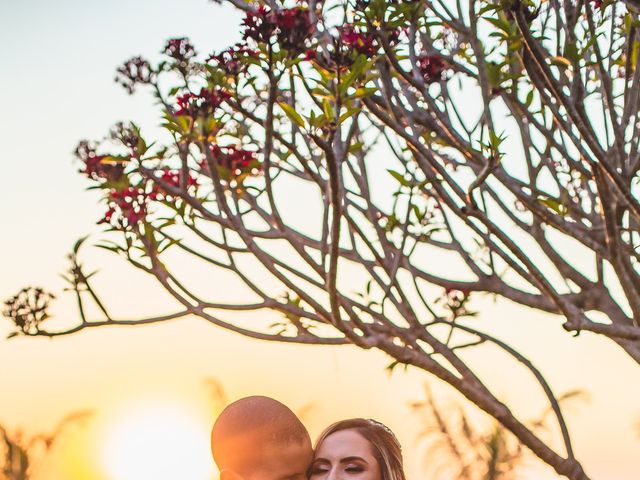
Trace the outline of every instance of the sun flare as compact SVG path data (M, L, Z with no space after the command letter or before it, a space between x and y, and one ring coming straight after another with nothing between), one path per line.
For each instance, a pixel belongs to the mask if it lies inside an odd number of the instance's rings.
M172 403L147 403L128 409L112 421L106 433L101 455L105 472L110 480L174 480L178 478L194 480L210 480L213 476L214 469L209 451L209 426L189 410L188 406Z

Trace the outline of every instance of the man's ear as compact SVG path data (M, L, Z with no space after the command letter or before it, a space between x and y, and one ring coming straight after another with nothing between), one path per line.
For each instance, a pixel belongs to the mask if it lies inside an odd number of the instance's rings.
M220 480L244 480L244 477L240 474L233 470L229 469L222 469L220 472Z

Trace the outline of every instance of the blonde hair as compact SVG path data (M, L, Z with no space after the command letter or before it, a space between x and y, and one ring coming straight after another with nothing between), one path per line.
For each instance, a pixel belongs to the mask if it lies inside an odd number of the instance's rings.
M364 437L370 444L375 457L380 467L382 480L406 480L403 467L401 447L396 437L390 429L381 423L371 419L357 418L353 418L337 422L331 425L321 433L316 442L315 449L316 451L327 437L336 432L344 430L354 430Z

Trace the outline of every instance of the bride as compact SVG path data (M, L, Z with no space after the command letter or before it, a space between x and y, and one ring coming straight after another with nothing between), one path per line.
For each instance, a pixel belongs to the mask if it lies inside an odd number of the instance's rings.
M309 480L405 480L400 444L395 436L388 427L374 420L357 418L337 422L328 427L319 437L316 443L314 457L309 473Z

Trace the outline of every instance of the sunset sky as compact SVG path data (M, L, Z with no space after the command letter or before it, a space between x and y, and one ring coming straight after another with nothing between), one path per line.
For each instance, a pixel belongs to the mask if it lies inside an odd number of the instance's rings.
M423 384L429 381L441 405L453 407L461 400L455 393L420 371L399 369L390 376L384 370L391 360L378 352L345 347L309 347L262 343L217 329L198 319L189 318L149 327L97 329L55 339L25 338L3 340L10 331L9 321L0 318L0 424L29 433L47 432L72 411L94 410L89 420L70 428L39 471L35 480L156 480L172 468L171 452L183 454L192 463L180 480L210 480L215 474L208 452L208 433L220 405L207 379L216 379L230 401L251 394L272 395L300 413L313 438L332 421L355 416L376 418L397 432L403 446L409 479L419 480L426 456L417 436L421 426L408 404L423 398ZM91 233L89 244L98 240L101 228L96 223L103 211L72 159L72 151L80 138L101 138L116 121L130 119L152 133L159 123L158 111L147 91L131 97L113 81L116 67L136 53L156 60L167 37L189 36L202 55L238 41L240 16L233 10L205 0L108 0L26 0L19 2L0 1L0 131L3 187L0 192L2 226L0 300L9 297L25 285L39 285L59 295L49 326L72 324L76 317L74 299L63 293L64 283L58 274L66 268L65 256L78 238ZM566 411L578 456L594 480L636 480L640 453L640 368L609 342L585 332L575 339L562 330L560 319L487 298L478 301L478 325L499 334L534 360L558 393L579 389L589 392L589 402L572 404ZM81 258L89 270L100 269L95 285L118 317L127 318L171 311L172 304L155 283L110 254L88 246ZM488 348L472 354L484 377L524 418L535 418L547 407L534 383ZM558 478L532 461L523 479L541 480ZM200 280L222 294L233 295L212 271ZM138 450L136 465L126 455Z

